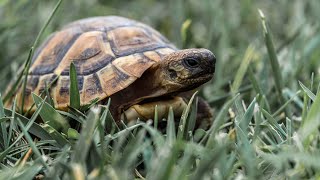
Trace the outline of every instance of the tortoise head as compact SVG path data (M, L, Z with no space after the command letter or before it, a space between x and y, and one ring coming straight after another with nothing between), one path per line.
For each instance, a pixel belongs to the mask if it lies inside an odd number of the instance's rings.
M214 75L216 58L212 52L206 49L186 49L184 50L180 50L172 53L165 56L163 60L160 64L160 76L162 80L161 85L165 87L168 91L173 92L178 92L190 90L196 88L212 79L213 75Z

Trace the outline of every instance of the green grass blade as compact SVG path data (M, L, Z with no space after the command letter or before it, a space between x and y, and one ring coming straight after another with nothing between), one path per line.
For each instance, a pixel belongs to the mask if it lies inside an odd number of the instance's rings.
M66 134L69 127L70 127L68 121L61 115L51 106L46 102L45 102L40 112L40 115L44 122L48 124L59 132L63 132ZM36 104L36 105L39 109L39 104L42 100L40 97L33 93L32 95L33 99Z
M232 105L236 99L237 97L238 99L239 94L238 94L224 104L218 114L208 132L203 138L200 142L202 144L206 141L204 140L208 140L206 144L206 147L210 147L213 145L212 143L219 129L227 119L226 116L228 112L229 109Z
M102 126L104 129L105 130L107 129L105 128L109 126L112 125L107 123L108 121L110 122L111 120L107 118L111 118L109 116L110 112L110 108L111 100L109 97L107 104L102 106L102 110L103 108L104 110L100 119L100 122Z
M183 156L180 161L179 159L178 166L176 166L175 173L172 174L170 178L171 179L176 180L185 179L187 175L192 167L189 165L192 165L193 161L192 163L194 152L193 154L194 150L198 150L199 149L186 147L183 152Z
M51 21L53 17L56 13L60 6L63 0L58 0L58 1L51 13L45 23L42 27L36 38L34 42L33 47L37 47L40 39L42 35L48 26Z
M320 113L319 108L320 110L320 94L319 92L316 96L314 103L311 106L310 110L307 115L306 119L301 120L303 121L302 127L299 130L299 134L305 148L309 147L311 142L313 141L316 136L312 136L312 135L317 133L319 131L317 131L320 125L320 120L319 122L320 117Z
M31 63L31 60L33 55L34 47L31 47L26 63L26 65L23 71L24 79L22 89L24 90L20 93L22 94L21 100L22 99L21 107L20 109L22 115L23 113L25 101L25 94L24 92L26 91L26 87L28 78L28 74Z
M78 140L80 136L79 132L77 130L70 128L69 127L67 135L68 139L73 139Z
M248 179L256 179L257 173L258 171L256 162L253 160L255 160L254 151L253 147L250 144L249 140L248 135L240 126L236 125L235 130L236 128L237 140L237 144L240 158L240 162L242 163L246 170L246 174L248 177Z
M292 120L288 118L286 118L286 130L287 138L286 136L287 142L287 144L290 145L292 144L292 131L293 127L292 124Z
M312 91L307 88L303 83L299 81L299 84L303 90L313 102L314 100L315 102L316 96L313 92L312 94Z
M7 121L14 118L10 117L3 117L1 118L0 119L0 123Z
M279 63L274 46L271 33L266 21L266 19L262 11L259 8L259 12L262 24L265 41L268 52L270 63L272 71L273 78L275 82L275 86L277 91L277 94L281 103L284 104L285 99L282 94L282 89L283 91L284 85L282 75L280 69ZM287 109L286 112L287 116L289 115Z
M23 124L19 118L17 118L17 121L20 127L21 128L24 135L29 144L32 149L34 154L39 158L41 163L47 168L49 168L45 161L44 161L40 152L37 148L30 135L27 131L26 127Z
M280 114L284 108L285 109L292 101L294 101L296 97L297 99L297 97L300 93L300 91L299 91L287 101L286 100L285 104L283 104L280 108L276 109L278 110L271 115L274 117Z
M124 136L130 132L127 131L132 131L137 128L142 126L146 124L143 123L138 123L140 124L136 124L126 128L126 129L121 130L118 132L113 134L109 134L105 136L105 139L108 140L114 140L122 137L123 136ZM156 134L159 135L161 134Z
M307 116L308 111L309 109L308 102L310 98L308 98L308 96L306 92L304 92L303 97L303 108L301 118L302 116L302 120L305 120ZM302 123L303 125L303 122Z
M319 165L320 158L320 154L317 152L312 153L308 152L296 152L292 150L289 150L285 152L280 152L276 154L270 153L266 153L260 152L260 154L265 160L265 161L269 162L275 167L279 170L284 167L282 166L288 162L298 164L308 169L312 168L314 168L316 172L320 170L320 163Z
M248 72L249 78L251 82L256 93L260 95L257 97L257 101L261 107L266 108L269 113L271 111L270 108L264 100L265 93L264 92L262 89L262 88L259 82L255 76L253 71L251 67L250 65L248 68Z
M47 131L50 135L52 138L53 139L57 142L57 145L61 148L65 146L66 144L70 144L68 140L60 133L55 129L48 124L43 124L41 127Z
M161 153L155 158L153 160L151 164L151 169L147 175L147 179L154 180L162 180L169 179L170 176L174 169L175 164L178 154L178 144L176 143L170 146L170 145L161 146L163 147L158 150L158 151L163 152L168 152L166 153Z
M120 156L119 160L116 165L117 166L121 168L126 169L132 168L132 166L136 160L139 154L142 153L143 149L148 148L146 147L150 146L150 142L146 141L144 143L145 133L145 129L141 129L135 138L130 140L128 144L125 146L124 153L128 156Z
M13 178L15 179L34 179L35 176L40 173L40 172L43 168L43 164L42 166L41 164L37 162L28 167L23 168L20 172L15 173L15 175L18 175Z
M3 121L0 121L1 125L1 132L2 136L1 134L2 140L1 138L1 143L5 145L8 144L7 139L8 139L7 136L7 131L5 121L1 122ZM1 93L0 94L0 119L4 118L2 119L6 118L5 117L4 109L2 100Z
M250 104L245 112L245 114L241 118L239 122L236 122L243 131L246 132L246 128L247 129L252 118L253 117L254 109L256 102L256 98L254 98L252 102Z
M13 180L28 179L34 179L35 176L42 170L43 166L39 163L36 161L34 164L33 162L31 166L25 166L22 168L18 167L2 169L4 170L0 172L0 179L4 180L7 179Z
M154 119L154 128L157 129L158 127L158 120L159 122L158 117L158 105L155 106Z
M106 133L105 130L106 123L106 119L108 115L110 104L110 100L106 107L104 105L102 108L103 112L101 116L100 115L100 120L98 122L98 129L97 127L99 138L99 142L95 142L96 144L100 144L100 153L101 159L107 159L107 154L111 153L108 150L107 146L108 146L110 141L106 142L104 137ZM102 171L104 167L103 164L101 167L100 165L100 170ZM77 140L80 136L80 134L77 134Z
M8 147L9 145L10 139L11 141L12 133L13 129L17 129L13 127L15 126L14 122L15 118L15 114L14 110L16 109L16 99L15 97L12 108L12 113L11 115L12 119L10 121L8 136L8 138L6 142L8 144L5 144L5 147Z
M2 98L1 92L0 94L0 118L1 118L5 117L4 108Z
M160 147L163 147L166 141L165 140L163 136L158 130L153 128L146 124L141 124L142 127L145 128L152 138L153 141L155 145L157 151L158 150L162 148Z
M217 162L221 155L226 149L227 143L226 143L223 145L218 146L209 152L203 152L203 154L200 162L199 163L198 167L197 167L195 172L193 173L192 174L189 179L192 180L204 179L204 177L208 172L209 170L213 169L214 166Z
M69 91L70 97L70 106L75 109L80 109L80 95L78 86L78 82L76 69L74 64L73 61L70 65L70 87Z
M169 110L167 121L167 127L166 131L167 137L166 136L167 140L167 143L172 145L176 139L175 124L174 114L173 111L172 107L170 107Z
M41 96L45 93L49 94L49 92L48 92L50 88L51 88L53 84L55 84L57 80L58 80L60 76L56 76L50 83L50 84L45 87L44 91L41 92L39 96L39 97L43 97ZM30 113L33 108L35 105L34 101L33 103L28 110L24 115L25 115L32 114ZM54 104L52 101L52 108Z
M79 111L84 112L88 111L89 109L97 104L99 104L97 103L101 100L98 98L96 98L92 100L87 104L81 105L80 109L79 110Z
M96 128L97 123L99 119L100 108L92 108L89 114L87 119L83 125L82 130L80 134L79 140L77 142L74 148L74 153L73 153L71 158L71 162L78 163L84 163L86 158L87 158L89 150L90 149L93 138L94 131Z
M178 139L185 138L186 138L187 134L187 125L189 124L188 119L189 121L188 117L191 107L192 104L195 97L198 92L196 91L192 96L189 101L187 106L183 112L181 117L178 129L178 133L177 137Z
M27 59L25 65L26 63L24 70L23 69L25 77L23 83L22 100L21 107L21 111L23 111L25 98L25 93L23 93L26 89L27 79L28 81L28 75L31 63L31 59L33 58L34 50L34 48L38 45L40 38L44 32L48 25L52 19L54 15L60 6L60 5L62 1L63 0L59 0L49 17L46 22L41 29L36 38L31 48Z
M48 84L47 86L47 82L45 82L45 90L44 88L45 97L48 97L46 99L47 103L51 105L53 107L55 107L54 102L50 94ZM41 98L41 93L40 96Z
M271 114L269 114L266 110L262 109L261 110L261 111L265 117L266 117L268 121L275 129L279 134L278 134L281 139L284 139L286 137L286 133L280 126Z
M30 132L30 133L41 139L46 140L51 139L51 136L38 124L34 122L37 119L41 109L44 103L44 101L41 101L41 102L38 109L34 112L31 118L29 119L22 115L15 112L14 115L14 116L18 118L28 127L30 126L30 129L28 128ZM6 109L4 109L6 116L11 116L14 111Z
M68 113L76 117L80 117L77 119L81 119L81 118L85 119L86 117L86 115L79 110L72 107L67 107L69 108L69 112Z
M10 99L16 91L18 87L20 84L22 78L24 74L23 71L21 71L18 76L17 80L15 81L10 89L3 99L3 103L6 103L9 99L10 101Z
M248 66L248 72L249 78L253 86L253 87L257 94L263 95L264 94L262 89L256 77L255 76L251 66Z
M188 34L190 30L190 26L192 22L192 20L190 19L188 19L184 21L182 25L180 30L182 45L182 47L185 47L187 43Z
M192 103L189 116L188 115L188 119L187 121L188 123L186 129L187 134L189 132L193 132L196 124L197 118L198 101L198 97L196 97L196 98Z
M251 60L253 59L255 51L254 47L251 44L247 49L244 56L243 60L242 60L239 68L235 76L235 78L231 88L232 92L234 93L238 92L239 89L244 77Z
M235 107L236 113L235 111L236 115L235 118L235 122L240 121L240 119L244 116L245 110L243 106L241 97L239 95L235 100Z
M71 112L59 111L61 110L56 110L58 113L68 118L76 121L80 123L80 124L84 123L84 119L80 118L81 117L83 117L81 116L80 117L75 115L70 113ZM86 117L85 115L84 117Z

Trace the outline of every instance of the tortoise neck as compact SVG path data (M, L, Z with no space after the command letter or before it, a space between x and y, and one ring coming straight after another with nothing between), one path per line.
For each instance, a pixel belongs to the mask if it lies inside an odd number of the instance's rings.
M122 111L128 108L133 105L138 103L145 99L150 98L161 96L166 94L166 92L165 88L161 88L162 84L160 76L160 72L156 66L150 68L139 78L133 83L126 88L110 96L111 100L111 108L110 110L115 119L119 120Z

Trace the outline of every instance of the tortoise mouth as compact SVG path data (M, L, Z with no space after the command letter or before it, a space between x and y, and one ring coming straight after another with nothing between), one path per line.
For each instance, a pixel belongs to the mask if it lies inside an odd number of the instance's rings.
M199 76L198 76L194 78L195 77L191 77L189 78L184 80L183 84L188 84L186 85L192 88L190 89L193 89L200 86L205 83L209 81L213 78L214 74L207 74Z
M188 85L197 84L199 86L209 81L213 78L215 71L215 67L214 65L212 66L203 67L203 69L202 71L192 75L184 80L185 82L182 83L187 83Z

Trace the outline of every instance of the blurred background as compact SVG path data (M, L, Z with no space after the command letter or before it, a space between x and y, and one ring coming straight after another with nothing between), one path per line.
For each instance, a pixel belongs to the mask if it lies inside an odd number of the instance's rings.
M264 92L268 95L273 95L274 89L270 67L263 37L261 21L258 12L258 8L263 11L269 23L285 83L285 87L292 93L299 89L298 80L308 84L313 71L317 81L319 72L320 42L319 22L320 12L320 0L303 1L299 0L244 0L240 1L228 0L137 0L134 1L124 0L65 0L61 6L41 38L41 42L51 33L58 30L69 22L82 18L95 16L118 15L128 17L146 23L159 31L179 48L198 47L209 48L217 57L216 73L213 81L205 85L201 93L212 105L219 104L230 95L230 86L243 59L246 50L250 44L254 49L254 57L250 65ZM29 50L41 28L53 9L57 1L53 0L39 1L33 0L0 0L0 92L4 91L9 81L17 77L17 70L27 58ZM257 94L251 93L252 85L246 76L239 89L251 99ZM274 97L276 103L276 96L269 96L271 101Z

